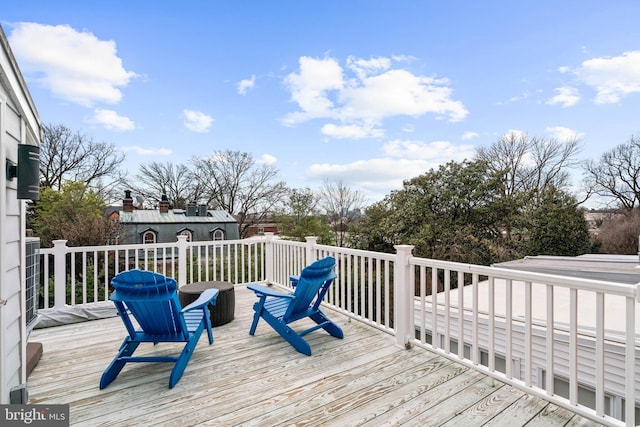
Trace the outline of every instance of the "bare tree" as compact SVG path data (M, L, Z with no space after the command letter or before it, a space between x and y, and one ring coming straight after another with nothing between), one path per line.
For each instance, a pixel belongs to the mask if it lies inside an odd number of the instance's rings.
M251 154L233 150L215 151L209 158L194 158L192 162L201 191L202 196L212 208L224 210L235 216L238 220L240 236L245 237L249 226L259 223L283 201L287 194L287 188L284 182L278 180L278 170L270 165L256 163Z
M141 165L139 172L136 174L134 182L129 183L128 187L148 201L153 203L160 201L162 195L166 195L169 201L174 208L185 209L188 202L193 201L199 201L200 197L198 183L194 178L194 174L186 165L180 164L153 162Z
M346 238L349 229L361 215L361 210L364 206L364 196L360 191L352 189L341 180L332 181L330 180L324 180L320 193L321 203L327 213L327 217L335 235L335 244L340 247L345 246Z
M526 193L542 194L549 188L563 189L569 185L569 168L579 166L576 156L580 148L580 139L576 137L566 141L561 141L554 139L538 138L512 132L505 135L488 147L479 147L476 152L476 158L486 162L490 167L492 171L504 173L504 190L506 197L520 192Z
M563 190L569 185L569 168L578 166L577 154L580 148L578 138L574 138L567 141L534 137L514 132L510 132L488 147L479 147L476 152L476 159L485 162L490 172L502 174L503 196L504 205L510 208L503 218L500 226L505 234L505 246L511 246L514 242L512 232L515 230L528 228L527 221L532 219L530 215L537 204L548 190L556 189Z
M608 219L604 222L598 235L601 246L600 247L601 252L611 254L623 254L634 255L640 252L639 244L640 228L640 206L631 210L625 211Z
M621 144L603 154L598 162L590 160L585 165L585 181L593 193L601 197L609 200L626 210L630 210L640 205L640 134L631 137L626 144Z
M488 165L492 172L499 172L503 174L504 178L504 190L505 196L509 196L521 190L523 185L520 178L521 170L525 168L525 157L529 149L529 143L526 137L512 132L502 137L497 141L488 147L479 147L476 151L476 158L484 162Z
M125 159L125 154L117 149L114 144L94 141L91 137L72 130L63 125L48 124L43 126L44 134L40 148L40 165L41 185L59 191L66 182L83 182L89 188L100 192L105 198L109 198L111 190L115 183L121 182L123 177L120 168Z

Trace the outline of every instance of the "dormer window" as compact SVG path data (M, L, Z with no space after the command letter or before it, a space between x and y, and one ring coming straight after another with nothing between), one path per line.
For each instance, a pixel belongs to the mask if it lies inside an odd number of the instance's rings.
M151 244L156 243L157 239L157 237L156 233L152 230L147 230L149 231L145 231L142 235L142 243L145 244Z
M192 240L193 235L191 230L185 229L184 229L177 234L179 235L186 236L188 242L191 242Z

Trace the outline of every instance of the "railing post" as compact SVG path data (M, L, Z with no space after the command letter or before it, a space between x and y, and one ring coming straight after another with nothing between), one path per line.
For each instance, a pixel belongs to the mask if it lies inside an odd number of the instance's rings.
M179 288L187 284L187 235L178 235L178 273L178 286Z
M67 240L52 240L53 246L54 264L54 308L63 308L66 304L66 270Z
M306 265L308 265L316 261L316 257L315 246L317 243L318 237L316 236L307 236L305 237L306 241Z
M265 244L265 282L268 284L274 283L274 248L273 244L274 232L264 232Z
M394 326L396 337L396 344L401 347L407 349L410 347L409 340L414 337L413 312L413 299L414 289L413 284L409 282L411 277L409 261L414 245L396 245L396 259L394 265L394 284L393 288L394 296Z

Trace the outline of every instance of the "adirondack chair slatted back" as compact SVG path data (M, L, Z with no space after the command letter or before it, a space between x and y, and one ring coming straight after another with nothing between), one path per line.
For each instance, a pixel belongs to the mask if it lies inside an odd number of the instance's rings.
M333 271L336 263L335 258L331 257L326 257L311 264L303 269L300 276L294 292L295 299L289 305L284 317L287 318L293 317L300 313L308 311L314 298L318 297L317 306L320 302L336 275Z
M188 334L187 328L181 313L181 308L177 294L177 282L173 279L154 272L133 269L120 273L111 282L115 290L111 295L111 299L116 305L127 309L145 332L153 334L165 334L169 335L182 334L187 338ZM127 326L130 334L134 332Z
M110 296L128 332L114 358L103 373L100 382L100 389L107 387L119 374L128 362L161 362L174 363L169 379L169 388L174 387L183 374L203 331L207 331L209 344L213 344L213 336L210 320L209 304L215 305L219 290L207 288L197 300L182 308L178 298L176 281L161 274L145 270L134 269L119 273L111 281L114 291ZM166 342L184 344L180 355L161 354L133 356L140 343L151 343L155 345ZM134 327L134 320L138 324Z

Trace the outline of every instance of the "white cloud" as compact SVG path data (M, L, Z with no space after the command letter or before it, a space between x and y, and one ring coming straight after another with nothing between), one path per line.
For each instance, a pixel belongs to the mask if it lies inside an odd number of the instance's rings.
M184 121L184 126L189 130L199 133L207 133L209 130L214 120L212 117L206 114L199 111L183 109L183 113Z
M416 129L414 124L412 123L408 123L404 125L403 125L401 129L402 131L407 133L411 133L415 132Z
M354 139L369 138L383 138L385 133L383 129L369 127L357 125L344 125L340 126L330 123L323 126L321 130L321 133L328 136L339 139L346 138Z
M342 89L344 84L342 70L338 63L335 59L329 58L323 60L302 56L299 60L300 68L300 73L290 73L285 79L285 83L291 92L291 99L298 104L302 111L289 114L284 120L284 124L291 125L310 119L331 117L334 104L327 96L327 92Z
M422 141L408 140L393 140L385 144L382 149L385 154L392 157L416 159L439 159L445 162L452 160L460 161L465 159L471 158L474 152L474 145L454 145L447 141L437 141L426 143Z
M583 62L580 67L576 70L576 74L581 81L586 84L593 87L597 92L595 100L597 104L617 103L624 97L630 94L640 92L640 51L631 51L615 57L606 57L594 58Z
M523 138L527 136L526 132L521 130L509 129L504 135L505 137L511 135L515 136L513 137L516 138Z
M369 75L374 74L389 69L391 66L391 59L382 57L372 58L368 60L357 58L353 56L349 56L347 59L347 67L355 73L361 81Z
M125 146L127 147L122 147L122 151L129 152L134 152L139 155L145 156L150 155L154 155L167 156L172 154L174 152L170 149L164 148L146 148L138 146Z
M504 105L508 103L515 102L528 99L530 97L530 93L526 91L527 92L524 92L520 95L516 95L511 97L506 101L502 101L498 102L498 105Z
M15 25L9 37L9 41L25 75L34 79L43 87L49 90L57 97L83 106L90 107L97 103L117 104L123 95L119 88L126 87L137 74L124 69L122 61L118 56L115 41L100 40L90 32L80 32L67 25L53 26L27 22L23 22Z
M469 113L460 102L451 99L452 91L447 85L448 81L444 79L435 79L430 77L416 76L406 70L394 69L378 75L368 77L357 85L353 85L344 89L339 96L344 105L340 112L342 118L348 120L378 121L390 116L403 115L417 117L427 113L433 113L442 118L448 117L450 121L460 121Z
M272 165L276 163L278 159L274 156L269 154L263 154L259 160L256 162L259 164Z
M294 125L301 122L314 119L341 120L341 126L323 127L324 132L336 131L336 135L344 135L339 130L353 125L368 129L378 128L387 117L405 115L417 117L427 114L435 114L437 118L459 121L465 118L468 112L462 103L453 99L448 80L416 75L402 68L392 68L393 61L408 60L406 57L376 58L366 60L353 57L347 58L347 71L351 71L351 78L334 57L322 59L306 57L300 57L300 71L291 73L284 80L291 93L291 100L298 104L299 110L288 114L282 122L287 125Z
M579 133L569 128L561 126L550 127L546 128L546 132L550 134L552 138L553 138L559 141L563 141L580 140L584 137L584 133Z
M557 94L547 101L547 104L561 104L564 108L576 105L579 101L580 97L577 89L572 87L562 87L554 89Z
M135 125L133 121L126 117L118 115L118 113L112 110L100 109L95 109L92 120L93 121L102 125L107 129L122 131L126 131L135 129Z
M468 140L473 139L479 137L479 134L475 132L471 131L468 131L464 133L463 134L461 137L462 140Z
M316 178L340 179L364 190L367 195L373 200L379 200L393 190L402 188L403 181L413 178L425 173L429 170L452 160L460 161L471 158L474 153L474 147L470 145L456 146L446 141L438 141L429 143L413 140L393 140L383 146L383 157L369 159L340 164L323 163L310 166L308 170L309 175Z
M247 94L247 90L253 88L255 85L255 75L252 75L250 79L246 79L242 80L238 83L237 88L238 94L243 95Z

